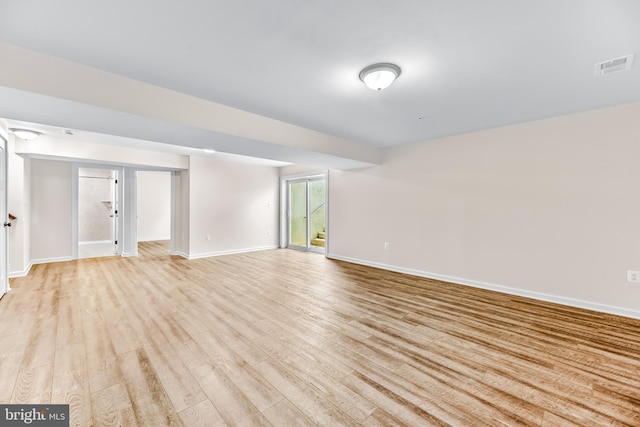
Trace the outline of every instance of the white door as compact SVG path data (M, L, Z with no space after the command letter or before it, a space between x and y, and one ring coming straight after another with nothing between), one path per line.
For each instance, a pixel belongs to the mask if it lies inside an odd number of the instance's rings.
M7 193L6 189L7 177L7 170L6 166L7 158L6 150L7 144L7 140L0 134L0 215L3 219L3 224L2 231L0 233L0 297L2 297L9 289L7 273L8 257L7 230L10 225L7 212Z
M288 223L288 241L287 247L293 249L312 251L325 253L326 227L326 191L324 178L305 178L288 181L288 203L287 207Z

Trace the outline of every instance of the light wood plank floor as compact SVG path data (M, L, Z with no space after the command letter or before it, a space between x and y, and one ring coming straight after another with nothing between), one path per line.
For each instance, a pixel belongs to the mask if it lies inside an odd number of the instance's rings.
M277 250L189 261L168 255L167 243L145 243L138 258L103 258L34 266L28 277L12 280L13 290L0 301L0 403L70 403L72 425L85 426L363 425L550 426L640 426L640 321L576 309L329 260L319 255L285 250Z

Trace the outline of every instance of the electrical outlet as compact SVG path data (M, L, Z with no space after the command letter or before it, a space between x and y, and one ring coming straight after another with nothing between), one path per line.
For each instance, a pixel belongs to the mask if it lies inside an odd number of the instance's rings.
M389 242L385 242L384 245L384 249L387 250L391 247L390 246Z
M628 272L627 270L627 282L629 282L640 283L640 271L633 271L629 270Z
M269 237L272 235L272 231L270 230L269 231L268 229L267 234Z
M210 234L206 234L205 236L205 240L208 241L212 240L211 239L211 235Z

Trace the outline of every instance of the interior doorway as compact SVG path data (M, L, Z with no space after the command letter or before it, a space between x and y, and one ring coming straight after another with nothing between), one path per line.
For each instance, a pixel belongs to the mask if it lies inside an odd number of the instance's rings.
M79 167L78 172L78 258L92 258L118 255L119 251L118 233L119 221L119 192L118 187L119 169L114 169L91 167Z
M150 251L169 254L171 250L172 222L172 173L168 171L145 171L139 170L137 174L137 205L136 209L137 219L137 239L139 252Z
M325 253L327 236L326 225L326 183L325 176L319 177L309 177L287 180L287 248Z
M153 169L141 171L136 168L83 163L74 165L72 197L72 259L102 256L112 256L133 257L138 255L138 172L145 174ZM166 247L169 254L186 256L180 241L176 243L176 233L183 233L181 218L182 205L185 201L180 192L181 173L174 171L154 171L165 177L163 189L142 187L140 193L152 194L161 191L167 201L163 202L151 203L150 210L168 212L169 227L162 227L164 233L160 238ZM90 191L95 210L99 212L99 222L104 223L106 210L108 223L112 232L106 235L103 226L97 225L102 230L100 235L96 235L98 230L92 230L88 238L85 230L92 227L82 224L87 218L82 207L87 191L81 189L87 184L95 184L97 179L102 180L103 188L99 191L95 189ZM104 182L109 183L110 192L104 192ZM142 230L142 240L147 239Z

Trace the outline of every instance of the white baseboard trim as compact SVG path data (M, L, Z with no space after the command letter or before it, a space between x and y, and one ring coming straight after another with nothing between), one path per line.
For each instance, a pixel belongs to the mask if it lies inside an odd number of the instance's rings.
M33 262L30 262L24 270L20 271L15 271L9 272L8 277L8 278L12 278L25 277L28 275L33 265Z
M591 302L520 289L472 280L451 276L400 267L357 259L342 256L333 254L327 254L327 258L368 266L415 276L427 278L499 292L507 294L525 297L542 301L556 303L577 308L581 308L604 313L622 316L636 319L640 319L640 311L618 307L605 305Z
M180 256L186 259L189 259L189 255L187 253L180 251L175 251L171 253L170 254L170 255L175 256Z
M113 243L113 242L109 240L104 240L100 241L86 241L78 242L78 245L84 247L101 247L114 244Z
M212 257L237 254L252 252L267 250L278 249L278 245L271 245L269 246L259 247L240 249L236 250L222 251L207 253L188 255L187 259L191 260Z
M36 259L31 261L31 265L51 263L62 262L63 262L75 260L70 256L67 257L61 257L42 259Z

